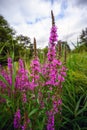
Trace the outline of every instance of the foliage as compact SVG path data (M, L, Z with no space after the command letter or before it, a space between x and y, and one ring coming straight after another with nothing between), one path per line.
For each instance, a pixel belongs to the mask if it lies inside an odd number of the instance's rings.
M82 30L80 37L80 43L84 43L86 46L87 48L87 28L83 29L85 30Z
M64 86L63 89L63 93L62 98L63 102L62 119L62 123L60 125L60 130L62 129L63 130L71 129L76 130L86 130L87 128L87 101L86 103L87 97L87 68L86 63L87 65L87 59L86 54L87 56L86 52L82 53L76 53L78 54L70 53L72 54L68 56L67 63L68 71L66 81L63 86Z
M15 34L15 31L10 27L8 23L4 18L4 17L0 15L0 43L5 42L7 42L12 39L14 34Z
M0 56L0 64L7 64L7 63L6 61L9 56L12 56L13 52L14 52L15 61L19 61L17 60L21 57L26 60L32 58L33 52L32 44L29 37L21 35L17 36L15 36L15 31L10 27L8 23L4 18L3 16L0 16L0 49L1 47Z
M75 130L84 130L82 129L86 130L87 128L87 104L86 99L87 101L87 88L86 90L80 86L75 86L74 84L73 86L73 82L71 82L68 80L66 80L66 83L64 85L63 94L62 99L63 97L63 106L62 121L61 128L64 130L70 129ZM78 87L79 87L79 91L82 93L78 93L77 91Z
M77 52L82 52L86 51L87 53L87 28L86 28L83 30L82 31L79 37L79 42L77 38L77 41L76 46L75 43L71 42L75 49L71 52L79 53Z

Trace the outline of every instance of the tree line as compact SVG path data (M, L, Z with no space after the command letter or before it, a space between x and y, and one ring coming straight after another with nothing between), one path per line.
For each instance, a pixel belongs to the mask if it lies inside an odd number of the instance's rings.
M31 41L30 37L22 35L22 34L16 36L16 31L11 27L10 26L5 18L1 15L0 16L0 64L5 64L7 60L8 57L14 55L14 60L16 61L21 57L25 59L26 60L27 58L31 58L33 54L33 43L31 43Z

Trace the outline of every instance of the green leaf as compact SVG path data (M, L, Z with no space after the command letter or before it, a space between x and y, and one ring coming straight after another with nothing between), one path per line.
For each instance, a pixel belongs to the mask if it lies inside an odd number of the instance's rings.
M65 109L67 109L73 116L73 111L67 106L63 103L64 110Z
M10 100L10 98L6 95L0 93L0 95L1 97L7 99L5 100Z
M77 111L79 110L81 99L83 98L83 94L78 101L76 105L75 112L75 116L77 116Z
M2 80L8 87L9 85L6 79L1 75L0 76L0 80Z
M1 53L2 52L4 47L5 47L6 43L4 43L4 44L0 50L0 55Z
M39 130L43 130L43 129L45 125L46 116L44 116L42 120L39 121L38 119L37 122Z
M12 76L12 90L14 90L14 87L16 75L16 63L13 63L13 70L14 72Z
M38 110L38 108L33 109L29 114L29 117L36 113Z
M82 109L79 110L77 114L78 115L84 112L87 108L87 102L86 102Z

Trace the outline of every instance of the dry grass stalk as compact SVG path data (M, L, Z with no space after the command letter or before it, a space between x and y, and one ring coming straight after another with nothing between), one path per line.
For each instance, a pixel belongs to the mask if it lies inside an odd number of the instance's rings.
M65 43L64 54L64 64L66 64L67 56L67 48Z
M52 22L52 26L56 25L55 24L55 20L54 15L52 10L51 11Z
M34 37L34 56L36 57L37 56L36 45L36 39Z
M60 59L62 54L61 55L62 51L61 44L62 44L61 41L58 41L58 59Z

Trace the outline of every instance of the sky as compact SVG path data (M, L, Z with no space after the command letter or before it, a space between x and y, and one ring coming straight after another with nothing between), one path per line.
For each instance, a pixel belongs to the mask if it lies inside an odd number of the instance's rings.
M83 28L84 30L86 26L87 28L87 0L0 0L0 15L3 15L10 25L12 27L16 30L16 35L18 35L22 34L31 38L31 42L33 42L33 38L35 37L37 41L37 47L39 48L43 48L48 45L50 33L51 25L52 27L51 14L51 10L53 10L55 18L55 23L58 29L57 31L58 35L58 40L67 41L71 48L73 48L71 42L76 43L77 41L77 37L79 40L79 35L80 35Z

